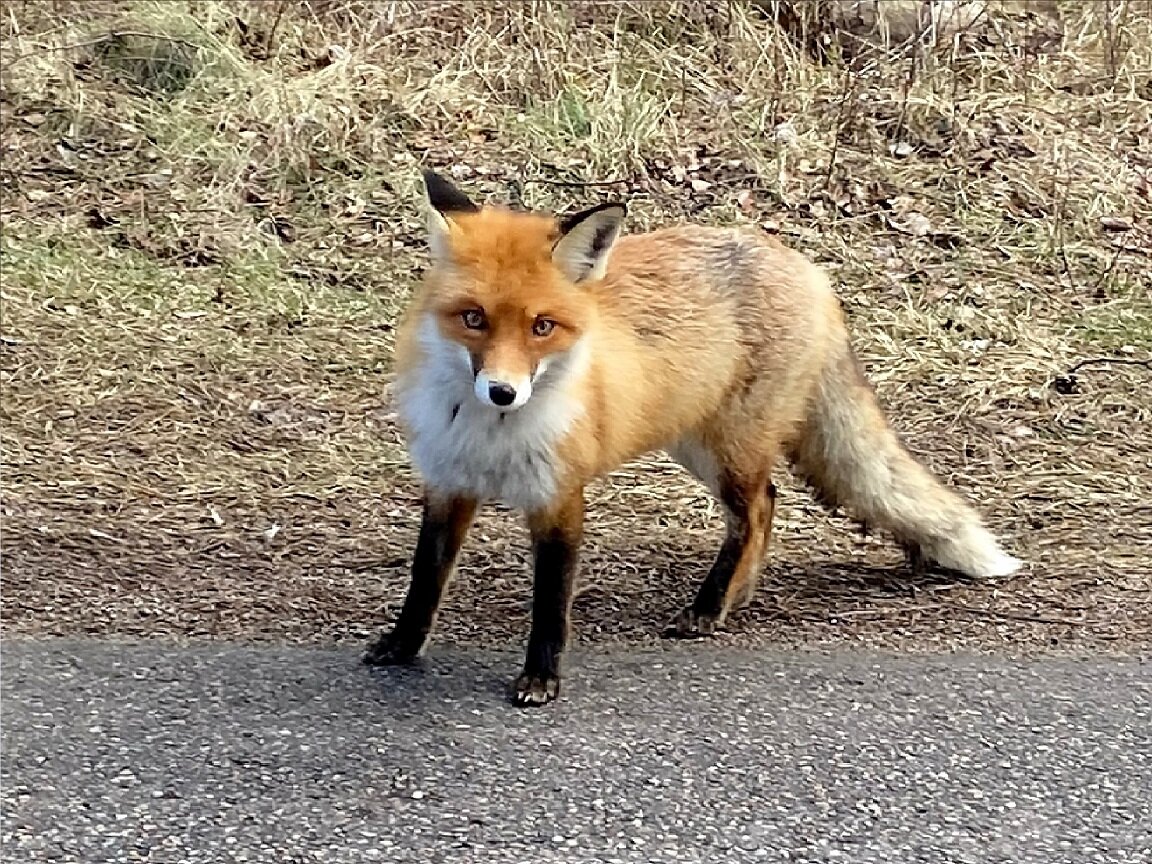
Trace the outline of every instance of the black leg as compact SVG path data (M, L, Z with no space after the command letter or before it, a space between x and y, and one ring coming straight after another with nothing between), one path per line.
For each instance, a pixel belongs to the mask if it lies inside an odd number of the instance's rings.
M582 491L574 494L556 511L545 514L535 514L529 519L534 551L534 577L533 620L523 671L514 684L513 702L519 706L540 705L557 698L560 688L560 667L569 632L570 611L578 568L579 551L582 538L584 508Z
M421 526L411 569L411 579L403 607L391 632L384 634L369 647L363 659L367 665L388 665L407 662L416 658L424 647L432 627L446 587L454 572L458 555L477 508L477 500L462 498L441 498L426 492Z
M674 632L669 635L686 636L699 636L712 635L723 611L725 597L747 543L747 529L743 526L737 529L731 527L709 572L700 585L692 603L681 612L671 628Z
M926 575L928 571L930 563L924 554L922 547L917 542L909 541L902 544L908 565L914 578L919 579L923 579Z
M767 546L775 507L775 487L769 483L754 483L740 484L730 478L724 478L720 494L728 512L727 535L709 572L700 585L693 602L682 610L665 630L665 636L689 638L713 635L736 604L749 595L754 588Z

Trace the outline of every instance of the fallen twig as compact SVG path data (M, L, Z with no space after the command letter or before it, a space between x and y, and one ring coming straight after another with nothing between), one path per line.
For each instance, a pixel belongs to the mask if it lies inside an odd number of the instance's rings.
M1080 369L1087 366L1109 364L1132 365L1142 366L1152 370L1152 360L1148 359L1109 357L1099 357L1097 358L1089 358L1079 361L1075 364L1067 371L1066 375L1071 375Z
M538 183L546 185L557 186L581 188L607 187L625 184L632 182L629 178L623 178L615 180L601 181L575 181L544 178L534 178L523 181L525 183Z
M1078 626L1092 626L1093 622L1086 619L1074 619L1036 615L1023 613L997 610L953 602L944 602L944 607L966 612L973 614L1024 622Z
M199 50L203 47L183 38L156 33L116 30L91 39L79 42L53 46L47 45L41 45L14 58L7 64L10 67L29 57L39 53L65 51L90 47L124 37L155 39L185 46L194 50Z
M1092 295L1101 300L1105 295L1103 288L1104 283L1111 274L1124 251L1125 247L1121 245L1116 247L1115 253L1111 258L1107 266L1092 286Z

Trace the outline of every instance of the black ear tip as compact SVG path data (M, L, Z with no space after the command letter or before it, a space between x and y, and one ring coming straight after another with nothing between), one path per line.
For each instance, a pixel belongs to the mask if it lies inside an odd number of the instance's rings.
M431 197L446 190L454 189L452 183L442 175L430 169L426 169L422 171L422 177L426 193Z
M426 194L433 207L442 212L474 212L479 209L471 200L445 177L429 169L424 169L422 173Z
M618 215L618 219L622 221L627 215L627 206L620 202L601 203L588 209L560 218L560 234L567 234L578 225L588 219L598 214L616 211Z

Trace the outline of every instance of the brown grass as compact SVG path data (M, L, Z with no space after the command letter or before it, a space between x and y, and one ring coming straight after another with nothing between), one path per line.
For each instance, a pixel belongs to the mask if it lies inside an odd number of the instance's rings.
M897 44L835 15L837 5L778 2L481 3L425 2L90 2L8 3L3 11L2 146L3 621L9 633L167 634L308 639L361 638L396 611L418 516L417 490L387 403L392 323L425 259L416 198L420 166L449 170L471 191L558 210L626 195L632 231L683 220L762 224L824 263L838 279L862 356L896 427L933 468L971 496L1029 570L1002 586L912 585L886 538L863 538L796 488L787 491L769 574L733 638L907 645L1149 647L1152 625L1152 2L992 3L966 27ZM588 564L577 616L583 639L650 638L691 592L720 539L717 509L679 469L654 456L592 490ZM442 624L444 640L487 641L523 633L529 595L524 531L496 508L482 519Z

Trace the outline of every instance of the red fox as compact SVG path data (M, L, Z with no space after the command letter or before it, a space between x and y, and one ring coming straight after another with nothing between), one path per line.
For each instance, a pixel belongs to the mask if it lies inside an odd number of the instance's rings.
M373 644L363 659L373 665L407 662L422 653L477 506L493 498L526 513L534 551L534 601L525 664L511 691L517 705L541 705L557 697L582 534L585 485L629 460L661 447L705 485L726 508L727 536L693 600L669 625L669 636L710 636L752 594L765 558L775 508L774 472L787 460L829 505L844 505L858 520L891 531L916 563L926 559L974 578L1007 577L1023 563L1002 550L971 507L930 475L892 432L852 350L840 305L824 272L803 255L754 230L684 226L619 237L626 206L606 203L565 218L475 204L442 176L424 172L432 264L403 317L396 337L394 397L412 460L424 481L423 514L406 598L394 628Z

